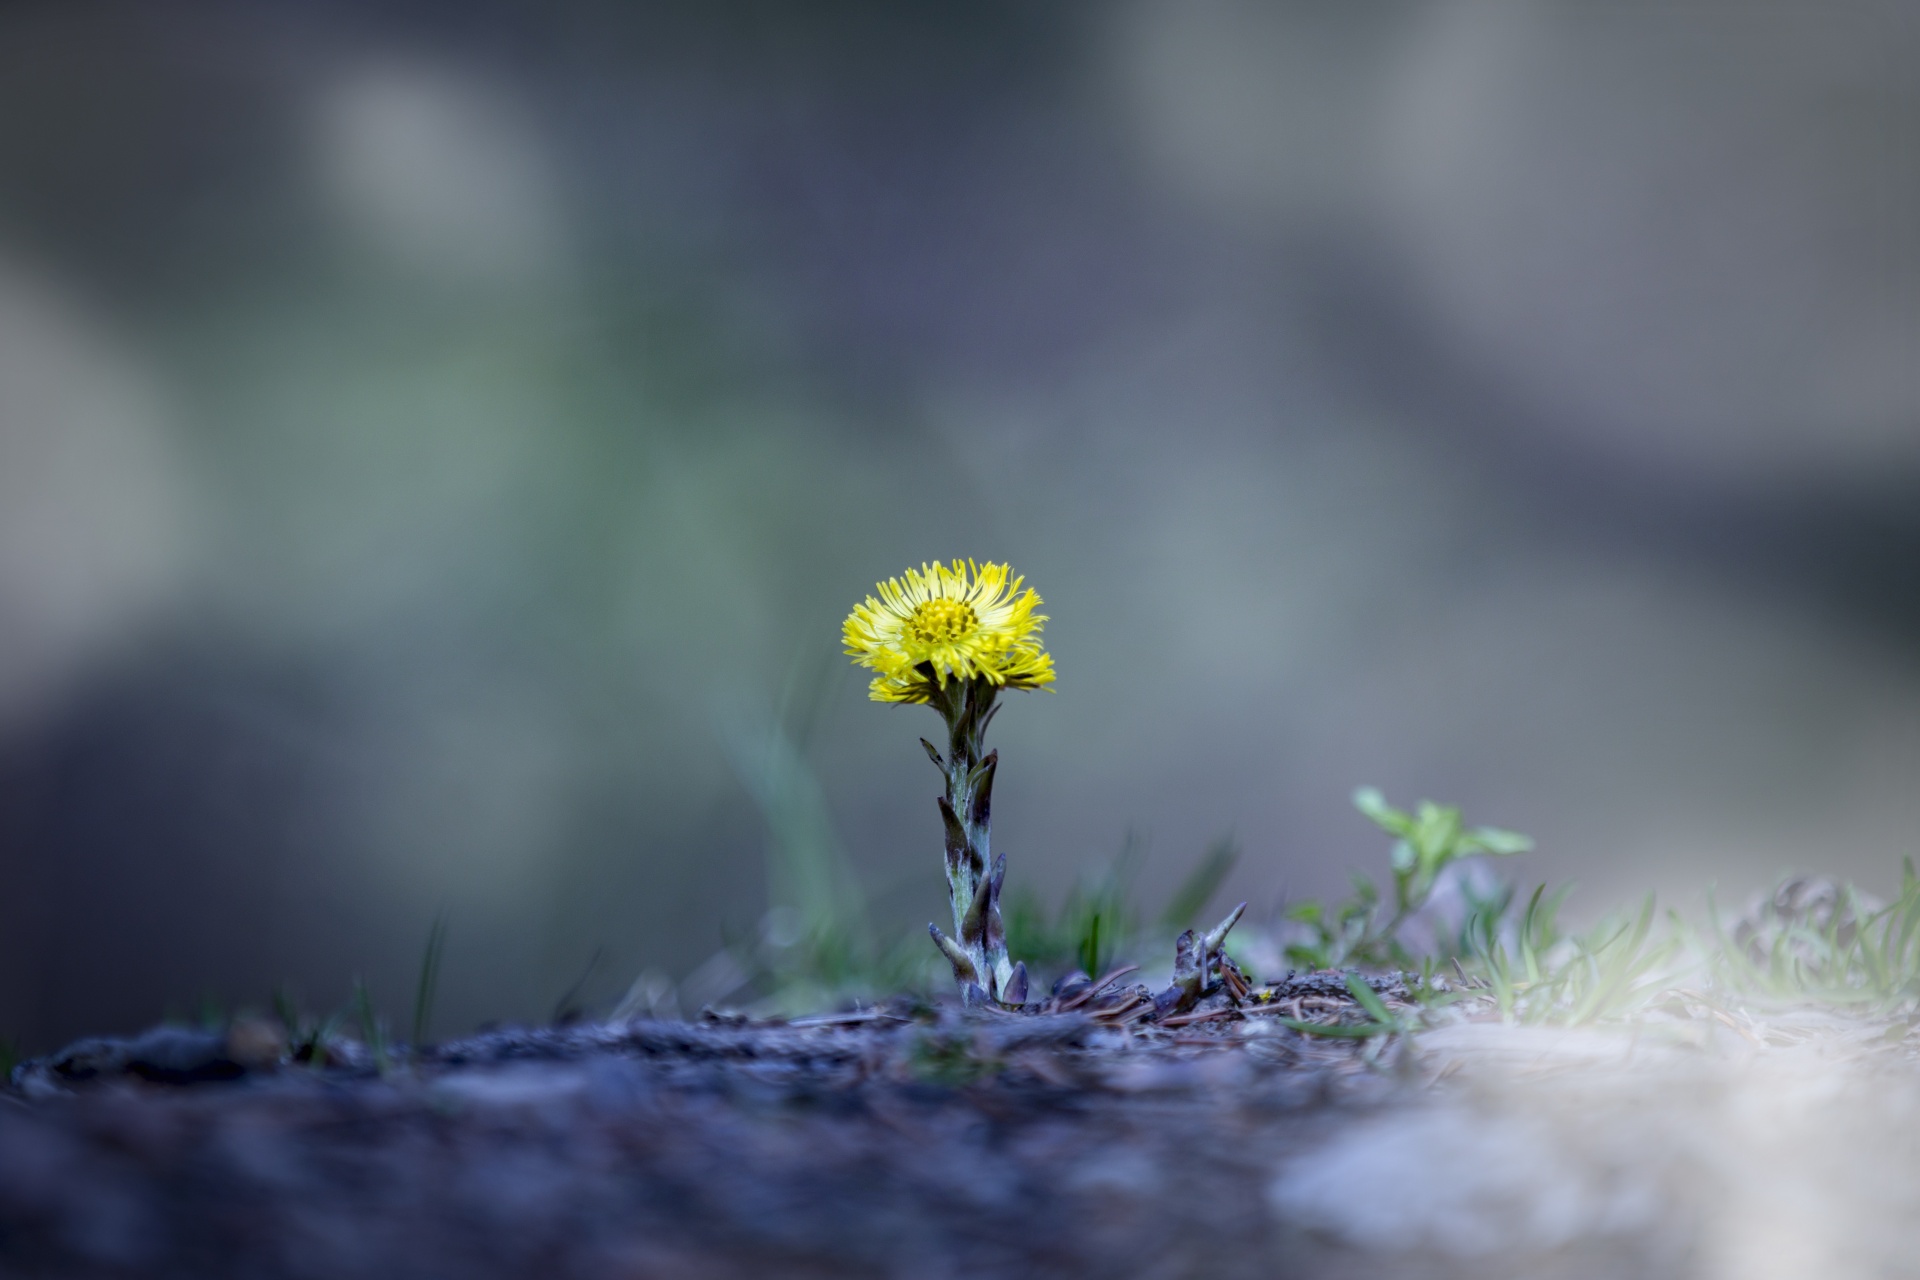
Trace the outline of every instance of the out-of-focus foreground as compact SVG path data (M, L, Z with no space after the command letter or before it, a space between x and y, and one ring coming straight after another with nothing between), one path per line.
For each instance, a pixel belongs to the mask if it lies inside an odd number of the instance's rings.
M1720 880L1731 898L1791 863L1881 884L1920 817L1920 288L1920 25L1902 4L1611 6L1440 4L734 5L65 3L0 11L0 1030L36 1047L290 984L317 1007L339 1004L355 971L400 1008L433 918L448 919L440 1030L616 997L638 971L678 979L806 889L764 874L768 826L798 821L829 862L842 847L881 932L915 930L942 910L932 783L901 712L867 706L832 650L842 604L906 563L959 554L1017 561L1046 598L1060 689L1001 718L998 832L1016 886L1056 899L1135 831L1152 838L1139 896L1158 904L1209 840L1238 833L1232 896L1331 895L1378 847L1344 802L1354 783L1445 797L1539 838L1535 879L1579 878L1593 903Z
M443 1046L433 1060L389 1076L333 1081L292 1066L240 1083L128 1087L82 1046L76 1096L42 1074L33 1105L1 1108L0 1260L35 1276L290 1276L819 1277L925 1275L1505 1278L1584 1277L1594 1280L1857 1280L1909 1273L1920 1184L1913 1126L1920 1090L1907 1024L1800 1007L1728 1012L1681 1001L1628 1026L1564 1029L1461 1020L1404 1045L1398 1075L1363 1069L1350 1041L1303 1039L1255 1008L1241 1021L1137 1032L1074 1013L1046 1016L880 1013L759 1027L647 1022L498 1034Z

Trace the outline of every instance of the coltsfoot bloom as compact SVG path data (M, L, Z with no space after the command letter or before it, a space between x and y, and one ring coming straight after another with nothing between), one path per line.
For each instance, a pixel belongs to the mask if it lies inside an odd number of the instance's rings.
M1035 689L1054 682L1053 659L1042 647L1041 631L1047 616L1036 612L1042 600L1008 565L955 560L949 565L933 563L877 585L878 594L855 606L842 628L846 651L861 666L877 672L869 687L875 701L914 703L935 702L951 680L983 680L996 688Z
M1026 999L1027 970L1008 956L998 902L1005 872L1005 855L990 859L990 802L998 752L983 752L984 733L1002 689L1037 689L1053 684L1053 662L1041 643L1040 597L1005 565L957 561L928 564L878 585L877 594L856 605L842 627L846 650L857 664L875 672L869 692L874 701L931 704L946 720L948 749L945 755L930 741L920 740L947 783L938 803L945 830L945 861L955 931L951 937L930 923L929 930L968 1000L1020 1004Z

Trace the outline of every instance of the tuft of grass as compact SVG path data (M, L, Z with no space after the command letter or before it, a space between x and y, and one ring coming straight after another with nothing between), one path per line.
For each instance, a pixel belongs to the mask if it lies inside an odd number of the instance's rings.
M1146 840L1130 828L1116 856L1098 874L1083 878L1069 893L1056 913L1049 914L1038 897L1030 891L1011 898L1006 912L1009 952L1038 973L1059 976L1075 968L1091 976L1108 971L1117 962L1141 959L1192 924L1213 898L1238 860L1239 848L1232 836L1223 836L1212 842L1169 899L1168 906L1151 925L1144 924L1133 900L1133 882L1147 854Z
M1026 962L1036 975L1059 974L1076 967L1089 975L1107 971L1119 949L1129 945L1140 931L1139 918L1133 904L1133 883L1146 854L1146 840L1130 827L1117 854L1097 875L1081 877L1051 918L1037 895L1029 890L1012 897L1005 910L1009 953Z
M1714 979L1740 994L1772 1001L1814 1000L1882 1012L1920 997L1920 882L1910 857L1904 860L1899 890L1893 901L1881 907L1850 883L1831 884L1831 898L1810 911L1785 909L1781 904L1789 889L1806 884L1803 878L1791 878L1778 887L1748 926L1747 936L1730 935L1710 899L1709 923L1716 942L1710 958Z
M1631 1016L1674 986L1674 964L1685 950L1685 934L1678 921L1668 937L1654 941L1655 899L1649 894L1635 915L1609 917L1581 936L1560 936L1555 920L1565 889L1543 898L1544 886L1536 889L1520 919L1511 948L1500 935L1495 920L1482 916L1476 923L1473 973L1485 984L1503 1018L1524 1022L1581 1025Z
M1563 941L1556 918L1571 886L1547 895L1543 884L1533 891L1519 923L1511 950L1503 938L1506 909L1477 913L1468 924L1468 948L1475 962L1475 972L1490 991L1501 1015L1510 1019L1519 1010L1521 996L1543 986L1556 968L1550 958Z

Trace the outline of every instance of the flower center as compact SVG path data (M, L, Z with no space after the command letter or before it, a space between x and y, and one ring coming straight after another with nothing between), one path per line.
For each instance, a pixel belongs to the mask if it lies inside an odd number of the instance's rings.
M928 600L917 605L905 623L904 630L915 641L924 644L950 643L972 631L978 624L978 618L972 607L967 602L941 597Z

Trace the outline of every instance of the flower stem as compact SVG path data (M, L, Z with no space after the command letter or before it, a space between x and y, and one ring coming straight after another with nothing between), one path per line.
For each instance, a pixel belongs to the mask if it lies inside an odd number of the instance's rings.
M1005 869L1004 856L993 860L990 850L991 795L998 753L984 751L984 733L996 710L997 687L986 678L950 679L943 685L936 682L932 703L948 724L948 751L944 761L930 743L927 750L945 774L946 788L938 802L945 830L945 862L954 926L952 938L930 924L930 934L953 967L955 978L967 998L1017 1003L1025 1000L1025 965L1014 965L1008 957L999 901Z

